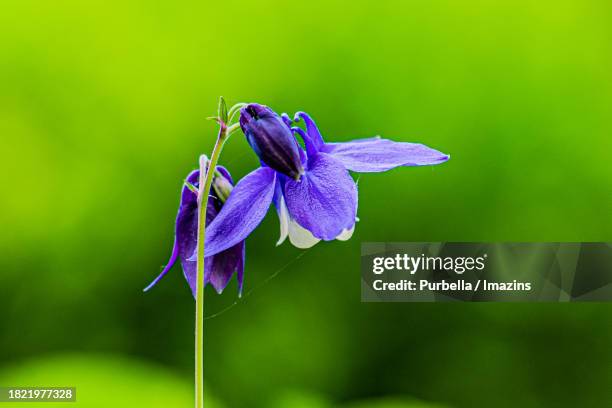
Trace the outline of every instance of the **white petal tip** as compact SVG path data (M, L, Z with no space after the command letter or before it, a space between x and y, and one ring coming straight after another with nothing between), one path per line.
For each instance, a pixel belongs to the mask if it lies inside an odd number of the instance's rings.
M291 219L289 221L289 239L292 245L298 248L303 249L307 249L312 247L317 244L320 240L312 235L312 233L298 224L295 220Z
M341 241L345 241L349 240L352 236L354 232L355 226L353 225L354 226L349 229L344 229L336 238L336 239Z

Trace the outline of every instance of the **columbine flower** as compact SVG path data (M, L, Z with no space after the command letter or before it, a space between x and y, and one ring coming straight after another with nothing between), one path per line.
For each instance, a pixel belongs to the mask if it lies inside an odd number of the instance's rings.
M172 267L179 258L184 274L194 296L196 291L196 260L193 256L197 245L198 209L197 191L199 178L199 170L194 170L187 177L182 190L180 204L176 220L174 245L170 259L161 273L144 291L147 291L160 281ZM242 291L245 253L245 240L238 240L213 256L205 257L204 283L212 285L218 293L222 292L236 271L239 293ZM223 166L217 166L213 182L213 187L208 202L206 214L206 225L210 224L218 215L233 188L233 182L230 174Z
M244 177L235 187L219 214L207 228L206 241L206 256L214 255L243 241L257 226L266 214L271 202L276 205L281 225L281 235L278 245L288 236L293 245L303 248L311 247L320 240L349 239L354 229L357 207L357 188L349 172L383 172L399 166L417 166L438 164L447 161L449 156L421 144L396 142L378 137L342 143L325 143L313 120L305 112L298 112L293 121L286 115L279 116L269 108L256 104L249 104L241 110L241 128L262 162L262 166ZM304 142L306 153L301 149L289 131L300 135ZM306 131L291 124L304 120Z

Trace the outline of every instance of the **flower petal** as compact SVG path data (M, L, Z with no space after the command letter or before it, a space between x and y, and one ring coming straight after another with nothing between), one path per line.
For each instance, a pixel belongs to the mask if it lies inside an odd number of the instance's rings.
M336 240L345 241L349 240L352 236L354 232L355 226L354 224L350 229L344 229L341 234L336 237Z
M181 199L175 225L175 237L171 256L167 264L162 271L143 291L148 291L160 281L174 265L179 256L183 256L190 250L192 253L195 246L195 241L192 245L189 241L189 236L195 239L194 228L197 229L196 221L194 219L194 208L197 208L197 197L195 193L190 190L187 186L183 185L181 192ZM185 181L192 184L197 183L199 175L199 171L194 169L187 177Z
M303 249L307 249L317 244L321 239L314 237L312 233L306 229L302 227L294 220L290 218L288 225L288 233L291 244L298 248Z
M243 269L243 261L245 242L243 240L234 246L213 256L205 258L205 282L210 283L220 295L223 291L236 271ZM241 286L241 277L238 277L240 288Z
M190 200L187 205L183 205L185 200L182 201L181 210L177 219L177 233L176 237L179 242L179 253L182 270L185 278L195 298L197 271L197 264L195 258L191 260L190 256L195 252L197 245L198 215L198 205L197 200ZM206 217L208 225L216 215L217 210L214 202L215 198L211 196L208 202ZM190 191L190 194L195 197L195 194ZM205 271L208 266L205 262Z
M275 171L268 167L262 167L250 173L238 182L216 217L207 227L206 231L205 256L211 256L235 245L246 238L259 224L264 217L272 200L275 187Z
M302 249L310 248L320 241L320 239L314 237L311 232L305 229L289 216L289 212L283 196L281 183L279 179L276 188L274 198L274 202L279 217L280 229L280 237L276 244L276 247L280 245L289 237L291 243L296 247Z
M181 265L183 272L183 274L191 290L195 299L196 291L197 266L196 261L191 261L185 258L181 258ZM206 261L205 263L205 270L206 268Z
M317 238L328 240L333 240L346 228L350 228L354 224L357 207L357 189L354 182L341 162L324 153L320 153L308 162L308 168L299 181L287 179L284 188L284 194L290 217L294 219L299 225L308 230Z
M448 160L449 156L438 151L421 144L398 142L376 137L374 138L364 139L343 143L327 143L323 150L341 162L349 170L357 172L383 172L399 166L418 166L439 164Z
M171 256L168 262L165 266L162 271L143 291L145 292L149 290L159 282L167 273L174 265L178 257L179 252L177 242L175 237L175 239Z
M276 208L279 219L280 229L280 235L279 239L276 244L277 247L282 244L288 236L289 230L289 217L288 210L286 206L282 191L280 180L277 180L275 190L273 201Z

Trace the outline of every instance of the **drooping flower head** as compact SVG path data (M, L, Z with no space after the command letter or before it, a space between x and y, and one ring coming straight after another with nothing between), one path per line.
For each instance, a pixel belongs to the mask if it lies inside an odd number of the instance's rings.
M311 117L303 112L298 112L293 120L285 114L281 117L269 108L258 104L250 104L241 109L240 123L249 143L262 161L262 167L248 174L237 184L218 215L207 228L206 241L206 256L214 255L243 241L263 219L271 203L275 204L281 224L280 244L288 237L293 244L301 248L307 248L322 240L349 239L354 229L357 210L357 186L348 172L380 172L403 166L418 166L439 164L448 160L449 156L421 144L396 142L378 137L343 143L326 143ZM299 135L304 140L304 152L291 135ZM304 121L305 129L292 125L300 121Z
M199 170L194 170L187 177L181 193L181 198L178 213L176 219L174 244L171 256L167 264L161 273L145 290L146 291L153 287L170 270L177 260L180 260L184 275L194 296L196 291L196 271L197 263L194 256L197 245L198 223L198 195ZM212 285L218 293L222 292L236 272L239 294L242 290L245 254L245 240L240 240L214 255L205 258L204 283ZM220 213L233 188L233 182L230 174L223 166L217 166L206 211L206 224L209 225Z

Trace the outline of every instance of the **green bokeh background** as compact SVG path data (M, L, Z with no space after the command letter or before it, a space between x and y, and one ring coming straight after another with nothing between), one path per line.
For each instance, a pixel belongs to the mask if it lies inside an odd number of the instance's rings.
M219 94L230 102L259 101L281 111L305 110L315 117L327 140L340 141L379 134L397 140L422 142L451 154L451 161L441 166L363 175L359 180L361 221L351 241L320 244L305 253L286 244L275 249L279 223L272 211L247 242L246 292L255 289L233 308L206 322L205 373L211 407L315 408L336 406L361 408L456 407L600 407L612 405L612 306L605 304L360 304L360 241L603 241L612 238L612 187L612 3L603 0L477 1L262 2L154 1L4 1L0 14L0 178L0 385L77 385L79 403L63 405L88 407L191 406L193 355L193 301L179 269L175 269L151 293L140 292L168 259L181 180L212 147L216 127L204 118L214 114ZM236 177L244 176L258 163L240 134L228 143L222 159ZM217 313L237 300L234 282L223 295L206 290L207 314Z

